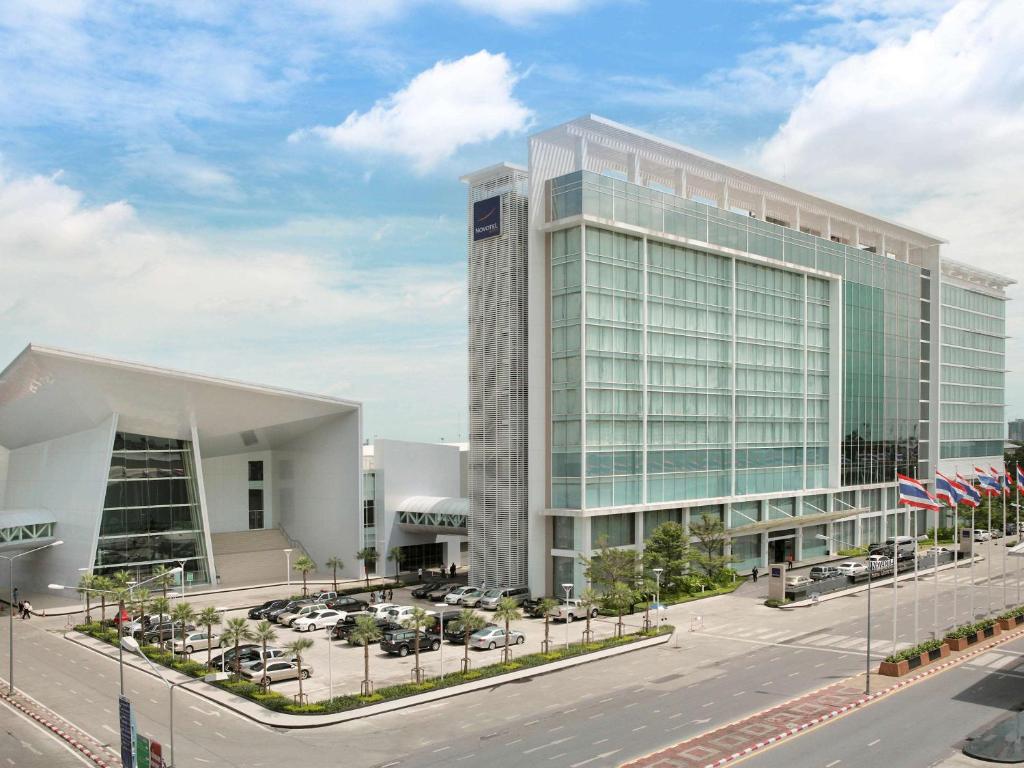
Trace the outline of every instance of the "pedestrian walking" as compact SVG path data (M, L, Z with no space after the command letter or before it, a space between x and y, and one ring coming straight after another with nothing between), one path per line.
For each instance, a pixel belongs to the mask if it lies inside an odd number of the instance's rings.
M757 566L753 567L751 572L752 578L753 583L757 583L758 579L759 571L757 567L755 567Z
M389 588L387 592L387 601L392 603L393 599L393 589Z
M16 587L14 587L13 592L13 599L14 603L18 604L20 610L21 602L19 599L19 589Z
M376 593L375 591L371 591L369 597L369 601L371 605L375 604L376 600Z
M23 608L22 619L30 619L32 608L30 601L26 600L23 604Z
M423 569L424 568L420 567L417 572L417 576L418 582L422 582L423 580Z
M454 578L456 574L456 563L452 562L449 569L451 578Z

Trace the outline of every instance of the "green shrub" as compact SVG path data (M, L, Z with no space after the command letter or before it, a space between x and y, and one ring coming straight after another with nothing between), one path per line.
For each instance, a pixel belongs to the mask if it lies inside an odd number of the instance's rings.
M866 556L868 552L867 548L855 547L844 549L839 550L836 554L841 557L857 557Z
M1018 607L1008 610L998 616L997 618L1005 620L1010 620L1020 616L1024 615L1024 606L1018 606Z
M781 599L775 598L770 598L764 601L764 605L771 608L778 608L792 602L792 601L786 598Z
M895 663L917 657L924 653L928 653L939 648L943 645L943 640L930 640L886 657L885 662Z

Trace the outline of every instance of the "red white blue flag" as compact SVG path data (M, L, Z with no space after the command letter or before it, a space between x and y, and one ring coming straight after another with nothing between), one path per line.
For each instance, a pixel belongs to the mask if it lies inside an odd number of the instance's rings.
M999 496L1002 492L1001 484L997 478L988 474L986 471L978 467L975 467L975 472L983 494L990 496Z
M940 509L937 501L924 487L919 481L903 475L898 474L899 503L909 506L936 511Z
M962 490L963 494L961 502L973 508L980 506L981 500L981 495L971 482L958 473L957 476L957 482L958 488Z
M940 473L936 473L934 496L940 500L944 501L949 507L955 508L963 498L963 494L958 483L946 477Z
M1016 483L1019 490L1024 482L1024 471L1021 466L1022 465L1017 464L1015 473L1016 475Z

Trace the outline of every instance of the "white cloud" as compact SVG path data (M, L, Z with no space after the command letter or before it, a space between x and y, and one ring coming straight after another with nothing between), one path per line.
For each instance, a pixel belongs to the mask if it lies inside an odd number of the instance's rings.
M519 79L505 55L482 51L455 61L441 61L413 78L406 87L377 102L371 109L363 113L353 112L339 125L332 127L321 126L295 133L289 138L294 141L310 135L321 137L332 145L348 152L366 152L402 156L411 159L418 171L424 172L448 158L463 146L491 140L505 133L514 133L525 129L531 120L532 112L513 96L513 89Z
M578 12L590 5L594 5L593 0L547 0L457 0L460 5L475 12L493 16L511 24L517 25L530 22L542 16L568 14Z
M4 273L0 304L0 361L10 359L29 341L366 400L370 427L385 434L432 439L458 433L465 396L465 275L458 251L447 264L397 265L383 257L376 267L337 251L373 249L394 253L412 229L424 229L411 220L306 221L233 237L179 232L149 226L127 202L87 205L82 194L53 177L10 177L0 172L0 249ZM461 228L434 219L434 231L460 239Z
M782 126L761 149L760 162L770 174L874 212L889 215L950 239L945 254L1024 282L1024 263L1020 258L1020 213L1024 208L1024 188L1017 182L1024 174L1024 72L1019 63L1024 46L1024 5L1017 0L962 0L927 29L883 42L869 52L851 56L836 65L805 95ZM1009 303L1008 333L1018 339L1024 331L1024 305L1018 300ZM1024 408L1021 374L1011 374L1006 392L1017 414ZM1024 366L1021 344L1008 342L1008 368L1020 371ZM1011 296L1020 296L1019 286L1010 290Z

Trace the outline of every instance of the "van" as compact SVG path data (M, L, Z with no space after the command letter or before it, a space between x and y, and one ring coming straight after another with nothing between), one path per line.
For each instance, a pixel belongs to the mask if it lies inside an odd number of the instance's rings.
M813 580L819 580L831 578L840 575L840 571L837 567L829 565L815 565L810 568L809 577Z
M905 536L888 537L885 541L885 546L891 548L895 545L898 555L907 553L914 554L916 550L917 543L915 537Z
M511 599L518 605L522 605L530 596L528 587L516 587L512 588L492 589L485 592L479 603L479 607L489 610L495 610L500 600L507 597Z

